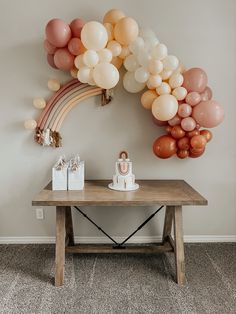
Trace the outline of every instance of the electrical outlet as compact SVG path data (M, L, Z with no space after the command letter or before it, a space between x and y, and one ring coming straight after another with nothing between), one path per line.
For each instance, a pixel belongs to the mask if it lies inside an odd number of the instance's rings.
M39 219L44 219L44 212L43 208L36 208L36 218Z

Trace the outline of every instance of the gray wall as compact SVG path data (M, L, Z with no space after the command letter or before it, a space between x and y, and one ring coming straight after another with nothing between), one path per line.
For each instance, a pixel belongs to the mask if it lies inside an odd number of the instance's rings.
M185 207L184 212L184 227L186 235L236 235L236 189L236 154L235 127L236 107L235 103L236 61L236 21L235 16L236 2L232 0L201 1L185 0L178 1L140 0L99 1L79 0L64 1L52 0L33 0L7 1L1 0L0 21L0 48L1 90L0 141L1 145L0 164L1 181L0 198L0 237L35 236L54 236L55 222L55 213L53 208L45 209L45 220L36 220L35 211L31 205L32 198L50 179L50 168L59 155L64 153L68 157L74 153L79 153L86 162L86 178L111 178L114 171L114 163L120 150L125 149L129 151L137 178L159 179L164 178L184 178L209 200L209 207ZM56 77L65 82L69 77L48 67L43 47L44 26L50 18L59 17L69 22L76 17L82 17L86 20L101 20L105 12L112 7L119 8L137 20L141 26L150 27L156 31L160 40L168 46L170 52L176 55L187 67L198 66L205 69L209 77L209 84L214 92L214 97L225 107L226 115L225 122L213 131L214 137L207 147L206 155L198 159L179 160L175 158L168 160L157 159L152 152L152 143L163 131L152 124L150 113L144 110L140 103L140 95L126 93L120 84L116 89L114 100L109 106L99 107L99 99L91 99L80 104L69 114L62 129L64 147L60 149L43 148L33 143L33 133L23 129L23 121L28 118L36 117L40 114L32 105L32 99L37 96L49 97L50 93L47 89L47 80L52 77ZM88 208L87 212L115 236L124 236L148 215L152 209L124 208ZM100 234L76 215L76 234L82 236L96 236ZM161 234L162 215L138 234L145 236Z

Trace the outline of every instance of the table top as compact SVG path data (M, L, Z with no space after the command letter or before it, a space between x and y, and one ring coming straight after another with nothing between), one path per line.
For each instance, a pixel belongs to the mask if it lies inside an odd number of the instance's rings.
M138 190L134 191L124 192L111 190L107 187L110 181L106 180L87 180L83 191L52 191L51 182L33 199L32 204L34 206L74 206L72 205L81 206L141 206L164 205L207 205L207 200L183 180L136 180L140 187Z

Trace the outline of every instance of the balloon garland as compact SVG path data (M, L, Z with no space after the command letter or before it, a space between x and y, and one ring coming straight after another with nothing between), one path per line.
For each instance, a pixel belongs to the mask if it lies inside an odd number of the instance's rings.
M61 146L61 137L59 133L60 128L68 112L79 102L86 98L102 94L102 105L107 103L112 99L108 91L116 86L120 79L119 69L123 65L126 71L123 78L123 86L129 93L137 93L146 88L141 97L141 103L144 108L152 112L154 124L165 127L166 134L156 139L153 145L153 152L157 157L165 159L175 155L182 159L189 157L195 158L200 156L204 153L206 145L212 138L212 133L208 130L202 128L214 128L224 120L224 111L218 102L212 99L212 90L207 86L208 80L207 75L203 69L197 68L185 69L176 56L168 54L167 45L161 44L152 29L139 29L137 22L133 18L125 16L121 10L113 9L106 13L103 19L103 23L92 21L86 23L81 19L74 19L69 25L60 19L51 19L46 26L44 46L47 53L47 61L51 67L64 71L69 71L73 79L61 87L59 80L48 80L48 88L56 93L47 102L42 98L35 98L33 103L36 108L43 110L37 122L33 120L25 120L25 129L36 129L36 140L40 145L57 147Z

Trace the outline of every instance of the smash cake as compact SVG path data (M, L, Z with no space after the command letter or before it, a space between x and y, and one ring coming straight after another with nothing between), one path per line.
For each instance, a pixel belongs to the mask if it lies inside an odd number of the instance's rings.
M128 153L126 151L122 151L119 155L119 157L115 165L115 173L113 176L113 182L108 185L108 187L114 190L123 191L130 191L135 190L139 188L139 186L135 181L135 176L132 172L132 163L128 157Z

